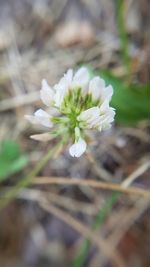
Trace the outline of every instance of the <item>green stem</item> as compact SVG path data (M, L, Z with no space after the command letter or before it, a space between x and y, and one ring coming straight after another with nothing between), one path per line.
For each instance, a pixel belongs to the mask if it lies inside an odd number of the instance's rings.
M112 208L113 206L117 201L120 195L121 194L117 192L113 192L112 194L105 203L103 207L100 210L97 216L96 217L95 221L92 227L93 230L95 230L99 228L104 222L109 212ZM87 255L90 249L91 245L90 241L87 239L85 240L84 240L80 248L80 251L76 257L73 263L73 267L83 267L84 262Z
M6 193L5 194L0 202L0 209L4 208L12 199L16 197L16 195L20 192L22 188L29 186L32 182L32 179L39 173L49 160L58 154L63 146L64 142L65 141L62 141L58 143L53 149L49 150L47 154L40 160L32 171L19 182L18 183L18 184Z
M129 47L128 38L125 25L125 0L117 0L116 3L116 7L117 25L120 38L121 48L121 52L122 60L126 68L128 76L129 74L130 76L130 62L129 51Z

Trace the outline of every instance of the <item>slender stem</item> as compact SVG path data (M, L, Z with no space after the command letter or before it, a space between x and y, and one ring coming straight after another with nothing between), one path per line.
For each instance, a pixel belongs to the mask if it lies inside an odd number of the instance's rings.
M120 195L121 194L117 192L113 192L112 194L107 200L102 208L98 213L95 219L95 221L93 225L92 224L92 229L95 230L102 225L106 218L109 212L118 199ZM91 243L87 238L83 243L80 248L80 252L79 253L76 257L73 264L73 267L82 267L84 263L84 261L89 250L91 246Z
M20 181L19 180L18 184L5 194L3 199L0 202L0 209L4 208L15 196L19 193L22 188L29 186L32 182L33 179L39 172L45 166L49 159L56 157L56 156L61 150L63 146L64 142L65 141L62 141L58 143L57 144L53 149L49 150L45 156L38 162L33 170L26 176Z
M125 25L125 7L126 1L124 0L117 0L116 3L116 9L117 25L120 38L121 50L121 52L122 60L126 68L128 76L129 74L130 76L130 62L129 51L129 47L128 38Z

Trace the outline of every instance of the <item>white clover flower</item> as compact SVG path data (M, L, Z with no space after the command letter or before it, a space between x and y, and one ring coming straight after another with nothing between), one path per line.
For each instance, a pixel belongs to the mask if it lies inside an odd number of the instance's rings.
M53 87L49 86L46 80L42 80L42 87L40 91L41 99L45 105L51 109L57 109L57 115L51 114L41 109L36 111L33 116L27 114L26 117L31 123L36 124L40 124L48 128L52 128L48 135L55 137L60 136L66 136L66 140L72 140L75 142L70 146L69 151L70 155L74 157L79 157L85 152L87 144L86 143L86 129L96 129L99 131L105 130L110 128L112 123L114 120L115 112L113 108L108 105L110 101L113 93L113 89L111 85L107 86L105 85L105 81L99 77L90 78L88 69L82 66L73 76L73 70L69 69L62 79ZM36 140L40 140L40 138L36 136ZM46 138L47 140L50 138Z

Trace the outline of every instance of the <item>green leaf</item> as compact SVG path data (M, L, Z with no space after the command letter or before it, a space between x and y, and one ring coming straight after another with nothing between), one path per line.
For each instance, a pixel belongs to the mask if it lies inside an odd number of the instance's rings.
M14 141L10 140L6 140L0 143L0 181L1 181L5 180L8 176L16 173L23 169L27 164L28 160L26 156L21 154L20 148L18 144Z
M110 84L113 86L114 92L112 99L111 104L116 110L116 121L121 124L130 125L135 125L139 122L143 120L149 120L150 118L150 87L146 86L140 86L133 84L129 86L125 85L125 83L121 80L113 76L109 73L108 72L104 72L100 74L100 76L105 79L107 85Z
M20 153L20 148L18 144L14 141L10 140L6 140L0 143L0 157L2 157L3 155L3 157L8 159L11 160L15 159L15 158L19 157Z

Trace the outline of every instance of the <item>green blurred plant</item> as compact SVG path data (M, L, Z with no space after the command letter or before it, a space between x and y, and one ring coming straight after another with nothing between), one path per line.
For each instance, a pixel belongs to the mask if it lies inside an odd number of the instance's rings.
M111 196L107 199L103 206L98 213L95 219L95 221L92 226L92 228L95 232L96 229L100 229L100 227L104 222L107 217L108 213L110 212L113 207L113 206L117 201L120 195L121 194L117 192L113 192ZM73 263L73 267L82 267L90 249L91 245L90 241L87 239L85 240L84 240L80 247L80 249L78 253L75 258L75 259Z
M22 154L20 148L20 147L15 141L11 140L5 140L0 143L0 181L2 181L6 179L11 175L16 173L20 171L27 165L28 161L28 160L27 156Z
M24 177L13 187L7 191L6 192L2 192L3 197L0 200L0 210L4 208L9 204L11 200L15 198L22 189L28 186L32 183L33 179L42 169L50 159L58 156L58 155L61 151L64 145L64 143L66 139L65 138L60 141L51 149L47 151L47 152L41 160L37 162L37 163L33 169L29 172L29 174ZM17 147L12 149L9 148L11 147L9 146L15 147L15 145L11 145L13 144L9 145L11 146L7 145L8 148L7 151L8 154L11 154L11 157L17 158L19 151ZM9 153L11 152L9 151L15 151L13 152ZM4 157L4 152L3 155ZM10 175L10 172L9 173ZM6 175L5 176L6 178Z
M111 84L112 85L114 89L114 93L112 98L111 105L113 107L116 109L116 122L120 124L129 125L135 125L141 121L144 120L149 120L150 118L150 87L146 86L139 86L135 84L132 84L128 85L124 83L124 81L113 76L110 72L104 72L100 74L105 80L107 84Z
M116 17L118 33L120 38L120 55L122 59L122 62L124 66L126 69L127 74L130 75L131 65L131 63L129 53L129 42L125 24L126 8L127 3L126 0L117 0L115 1L116 13Z

